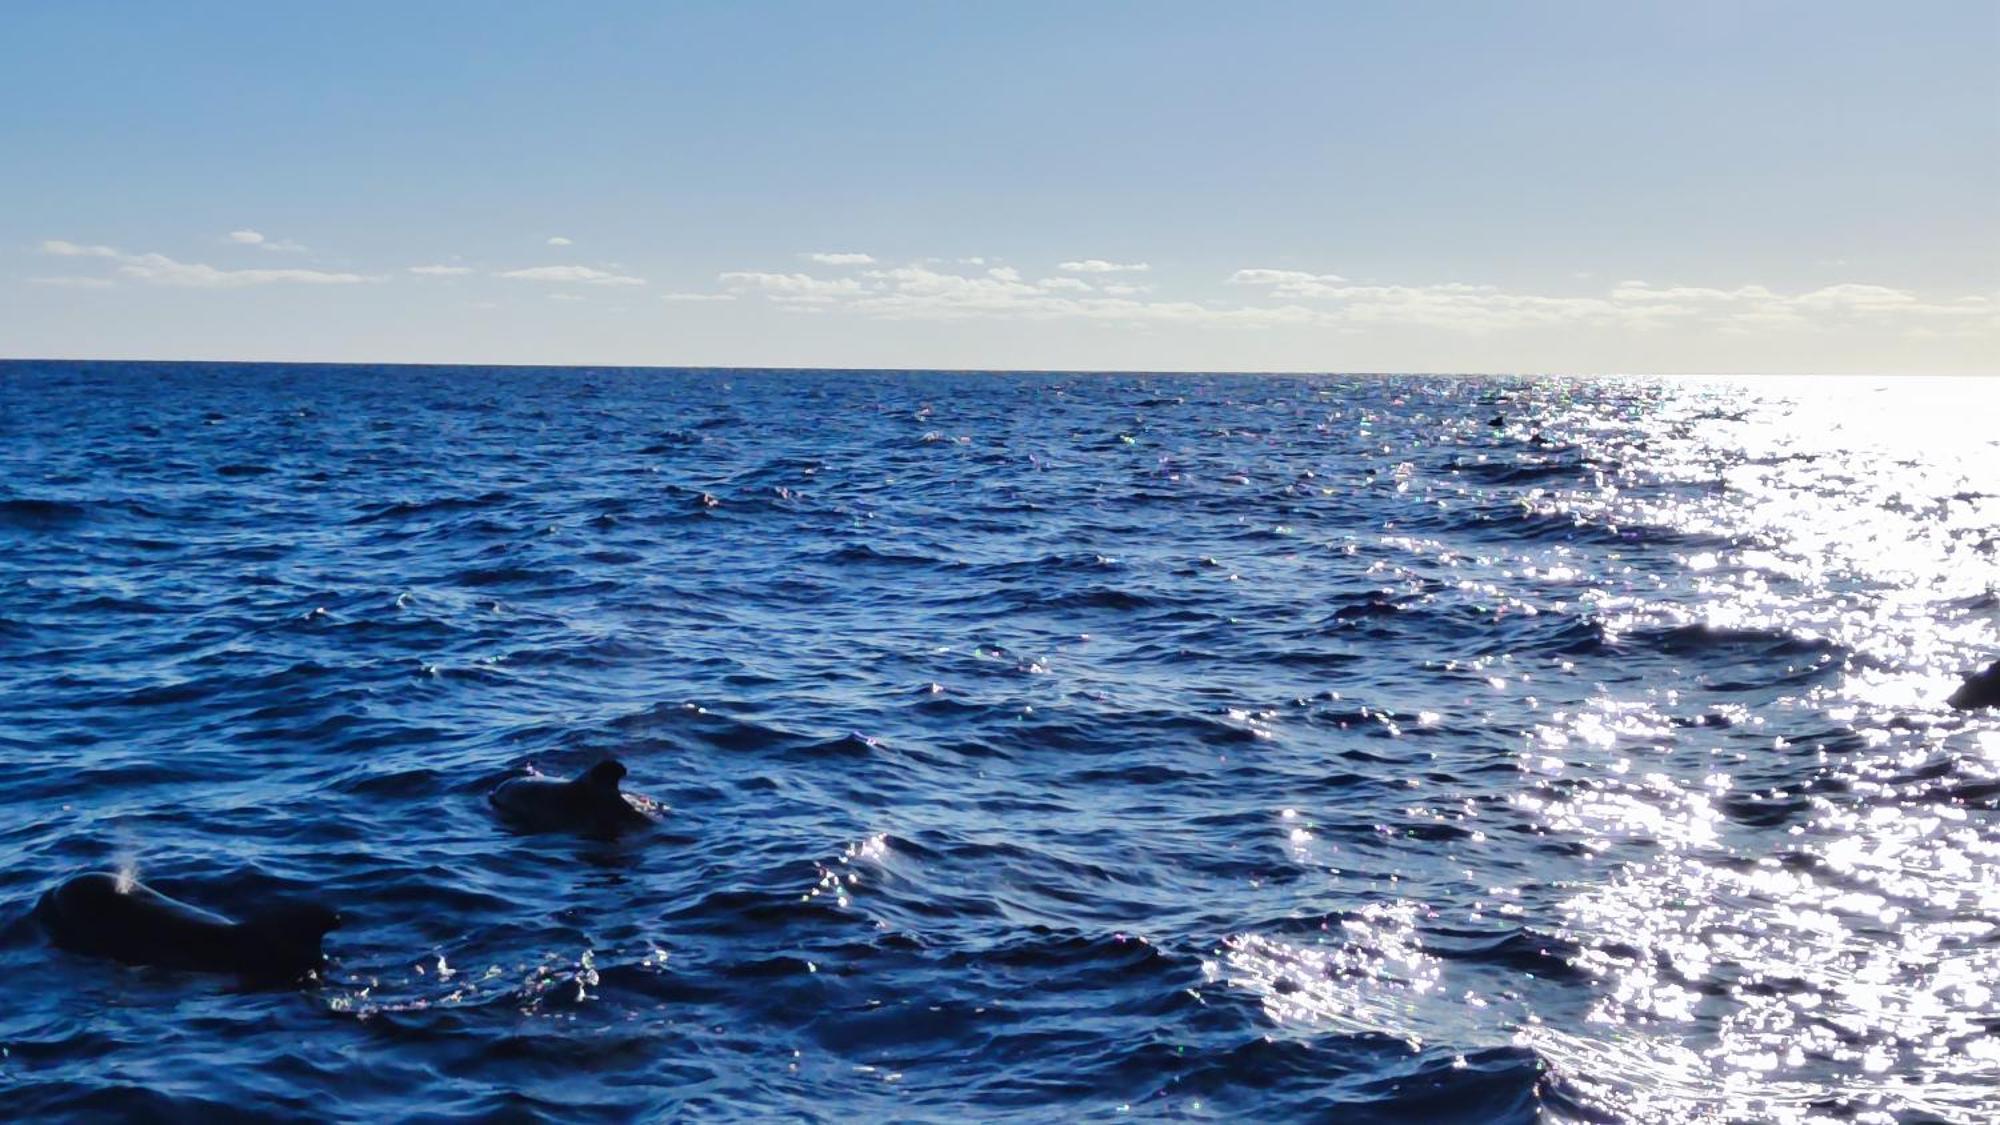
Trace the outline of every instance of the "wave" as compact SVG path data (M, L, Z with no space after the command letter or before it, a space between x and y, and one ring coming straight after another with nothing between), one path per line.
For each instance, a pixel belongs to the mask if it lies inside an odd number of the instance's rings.
M1493 485L1537 485L1570 480L1593 480L1600 474L1619 472L1619 465L1582 458L1528 458L1511 461L1455 461L1448 466L1449 471Z
M479 511L501 507L515 502L517 497L514 492L506 490L493 490L471 497L459 497L447 496L418 501L397 501L375 506L350 519L350 523L363 524L390 521L398 521L458 512Z
M81 503L35 498L13 498L0 501L0 528L33 531L67 530L85 522L90 516L90 506Z
M2000 1022L2000 999L1952 983L1993 979L1995 945L1966 924L1993 887L1991 717L1943 711L1950 679L1997 651L1986 482L1924 445L1878 459L1843 457L1811 428L1792 435L1825 473L1772 473L1696 417L1720 403L1762 431L1791 423L1768 387L1629 380L1010 375L3 364L10 439L0 445L0 679L7 694L0 970L23 982L0 1026L7 1108L34 1116L775 1118L1050 1120L1120 1116L1381 1121L1670 1120L1647 1103L1751 1120L1854 1102L1899 1119L1975 1119L1990 1100L1966 1045ZM308 892L348 914L320 988L260 993L194 974L124 969L50 951L31 904L64 873L137 863L189 899L228 913ZM614 755L674 812L653 833L613 842L505 830L484 796L523 762L566 776Z
M818 561L833 565L862 565L928 567L949 567L956 565L949 560L917 552L901 552L878 547L865 543L854 543L841 546L818 556Z
M1829 640L1776 629L1726 628L1697 623L1664 628L1635 630L1620 634L1621 642L1677 656L1735 653L1773 657L1838 657L1847 654L1843 647Z

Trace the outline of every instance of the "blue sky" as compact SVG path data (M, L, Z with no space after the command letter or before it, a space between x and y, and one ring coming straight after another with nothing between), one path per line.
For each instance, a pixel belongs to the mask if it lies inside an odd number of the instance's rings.
M2000 6L1981 2L1000 4L48 4L0 2L0 355L734 365L1334 370L1993 372L2000 342Z

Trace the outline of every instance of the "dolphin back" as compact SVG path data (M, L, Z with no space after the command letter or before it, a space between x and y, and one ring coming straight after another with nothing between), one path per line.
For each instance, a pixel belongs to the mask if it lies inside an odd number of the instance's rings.
M1970 710L2000 706L2000 661L1996 661L1983 671L1969 676L1947 700L1948 705L1959 710Z
M34 912L56 946L80 954L105 957L130 964L203 971L233 972L256 978L296 978L324 961L319 942L338 919L322 907L289 907L271 911L248 923L240 923L169 897L131 879L107 873L90 873L73 878L42 895Z
M341 925L341 918L335 911L315 903L282 904L253 914L237 927L243 971L251 975L273 978L292 978L318 968L324 963L323 942L325 935Z
M35 911L56 945L74 952L111 958L129 963L203 969L221 945L232 944L234 924L225 918L162 895L138 882L106 872L78 876L44 894Z
M645 810L659 807L656 801L622 792L619 786L628 769L615 758L607 758L567 781L535 774L506 781L489 794L489 801L502 817L518 829L535 832L550 831L572 832L597 837L611 837L655 824L658 818Z

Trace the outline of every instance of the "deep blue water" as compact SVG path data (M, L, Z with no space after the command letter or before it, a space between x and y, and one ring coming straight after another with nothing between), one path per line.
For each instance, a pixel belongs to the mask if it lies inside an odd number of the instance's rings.
M18 362L0 365L0 916L0 1113L15 1118L1072 1120L1132 1117L1369 1121L1980 1121L2000 1117L2000 719L1943 708L1960 674L2000 654L2000 493L1994 383L649 371ZM225 914L308 895L346 913L320 986L253 990L227 978L101 963L52 949L27 910L46 887L89 869L118 870ZM674 813L661 830L617 843L513 833L493 821L483 795L526 763L568 774L613 753Z

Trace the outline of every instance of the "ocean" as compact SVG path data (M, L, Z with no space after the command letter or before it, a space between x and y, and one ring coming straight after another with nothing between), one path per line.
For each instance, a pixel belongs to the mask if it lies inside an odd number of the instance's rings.
M2000 656L2000 381L1057 374L11 362L0 364L0 924L0 1113L11 1119L1072 1121L1141 1118L1371 1122L1976 1122L2000 1119L2000 717L1943 705L1963 675ZM117 871L227 916L304 898L342 911L323 981L295 988L95 960L54 949L29 911L42 891L85 870ZM568 776L612 755L671 812L657 829L613 841L509 830L485 795L527 765Z

